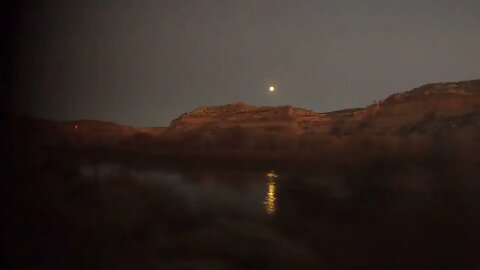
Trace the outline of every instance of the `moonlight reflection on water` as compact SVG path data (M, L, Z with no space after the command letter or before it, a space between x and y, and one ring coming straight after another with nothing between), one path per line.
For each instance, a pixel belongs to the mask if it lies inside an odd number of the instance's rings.
M77 161L70 163L55 161L32 170L21 170L13 188L15 212L18 216L18 232L9 236L16 249L10 249L10 258L21 258L26 254L36 254L45 261L42 269L55 269L49 259L53 250L65 264L57 269L66 269L78 262L68 256L73 255L82 259L87 269L110 269L112 262L131 263L133 269L177 269L192 258L199 258L182 269L216 269L218 260L226 265L222 269L249 269L262 263L273 267L256 267L266 269L445 269L478 269L478 259L474 254L478 253L480 214L478 168L420 167L373 167L326 171L286 170L222 168L177 168L131 163ZM16 267L11 269L34 269L27 260L28 267ZM456 267L459 261L463 261L468 268ZM37 229L46 227L54 229L47 231Z
M270 215L274 213L276 209L276 179L278 176L274 171L270 171L266 176L267 176L267 190L264 202L265 208L266 213Z

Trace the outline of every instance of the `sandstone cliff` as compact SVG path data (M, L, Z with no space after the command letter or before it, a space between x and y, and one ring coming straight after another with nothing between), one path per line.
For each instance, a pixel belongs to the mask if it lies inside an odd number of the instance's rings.
M297 135L307 134L340 136L366 132L377 134L390 134L404 131L407 126L422 124L430 124L435 121L439 122L451 120L456 117L460 117L478 113L480 104L480 80L462 82L430 84L408 91L397 93L364 108L350 109L324 113L319 113L287 105L275 107L260 107L239 103L210 107L200 107L192 112L183 115L173 121L168 129L170 135L176 135L184 133L206 133L226 129L258 129L280 133L285 132Z
M371 160L380 158L413 159L421 160L436 157L480 161L480 85L480 80L459 82L428 84L409 91L404 91L374 102L368 107L321 113L294 107L290 105L272 107L264 106L260 107L239 103L208 107L200 107L173 120L168 128L137 128L121 126L113 123L94 121L78 121L64 122L42 121L29 118L17 118L14 122L14 137L21 143L27 141L32 145L64 145L88 147L105 147L142 155L149 154L168 157L233 159L250 160L255 159L270 160L275 159L318 162L331 161Z

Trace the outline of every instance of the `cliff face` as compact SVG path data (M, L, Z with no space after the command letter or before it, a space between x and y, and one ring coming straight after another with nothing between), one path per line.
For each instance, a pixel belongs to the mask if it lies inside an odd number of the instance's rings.
M310 132L325 133L329 128L329 124L334 120L340 118L348 118L359 119L363 114L361 109L353 109L330 113L319 113L288 105L271 107L265 106L260 107L239 103L235 103L222 106L206 107L200 107L192 112L187 113L172 121L169 130L171 133L178 134L188 132L204 132L216 130L236 128L239 129L251 129L281 132L288 132L293 134L312 133Z
M350 109L324 113L319 113L287 105L274 107L264 106L260 107L239 103L209 107L200 107L173 120L168 128L137 128L121 126L113 123L94 121L84 121L58 122L28 118L17 118L12 121L12 136L18 144L27 144L31 146L46 145L52 146L59 145L94 147L107 147L143 153L154 153L159 155L188 157L194 155L207 158L212 157L249 159L259 156L265 159L276 158L302 160L309 159L322 160L363 159L368 160L390 156L399 156L425 158L429 155L442 156L459 156L465 159L480 160L480 86L480 80L462 82L429 84L409 91L397 93L364 108Z
M395 94L366 108L364 123L368 122L373 125L370 128L370 132L382 132L387 134L405 130L408 127L413 125L422 126L424 131L435 124L439 124L461 118L471 118L480 113L480 80L452 83L446 83L428 84L412 90Z
M258 107L239 103L212 107L201 107L174 120L165 134L165 138L184 151L202 151L210 153L227 150L236 155L243 153L255 155L262 153L283 153L289 157L294 156L301 159L316 156L316 158L344 159L356 156L393 156L398 155L424 157L428 154L433 155L456 156L460 155L466 158L475 158L475 151L480 151L480 80L462 82L430 84L408 91L397 93L364 108L350 109L324 113L319 113L287 105L275 107Z
M187 113L172 121L169 128L170 134L176 134L198 132L206 132L231 128L244 129L258 129L271 130L279 132L287 132L298 135L307 134L327 135L337 133L341 130L349 134L367 130L376 133L392 133L406 125L414 124L427 118L437 121L442 121L448 118L466 115L478 112L480 104L480 80L462 82L430 84L408 91L395 94L364 108L343 110L334 112L320 113L293 107L289 105L274 107L258 107L241 103L230 104L222 106L206 107L199 107L191 113Z
M91 147L102 146L114 146L137 137L147 136L152 137L160 137L166 130L166 128L138 128L127 126L123 126L116 123L92 120L62 121L54 121L34 118L26 116L12 116L9 120L9 137L13 144L17 146L24 146L36 148L40 147L71 146L87 146Z
M202 129L222 129L235 127L246 128L280 128L295 129L297 125L294 118L294 108L291 106L267 107L258 107L241 103L235 103L222 106L206 107L200 107L190 113L185 114L172 121L169 130L175 132L184 132Z

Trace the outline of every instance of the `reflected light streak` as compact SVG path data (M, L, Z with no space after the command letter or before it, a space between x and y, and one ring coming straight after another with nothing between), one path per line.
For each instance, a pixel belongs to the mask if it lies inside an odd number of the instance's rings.
M264 202L265 208L266 213L270 215L271 214L273 214L276 210L276 186L275 179L279 176L272 171L268 173L267 174L267 191Z
M271 171L267 173L267 178L270 178L268 179L272 178L276 178L279 176L273 171Z

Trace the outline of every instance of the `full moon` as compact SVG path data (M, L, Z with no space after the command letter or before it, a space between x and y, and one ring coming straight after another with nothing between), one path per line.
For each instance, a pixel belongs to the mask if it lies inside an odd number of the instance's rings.
M274 92L275 90L274 86L270 86L269 89L270 92Z

